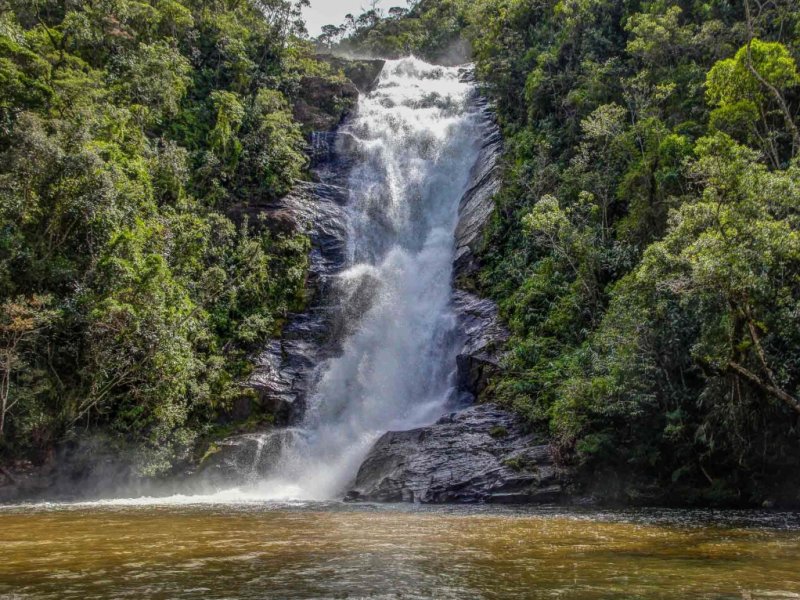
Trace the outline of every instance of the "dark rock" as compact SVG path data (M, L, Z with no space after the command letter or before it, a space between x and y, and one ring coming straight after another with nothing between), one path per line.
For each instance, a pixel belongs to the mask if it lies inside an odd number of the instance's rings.
M336 128L358 103L359 91L355 84L348 80L339 80L325 77L313 76L307 76L302 78L299 85L303 95L295 101L293 111L295 119L302 125L304 131L308 133L315 131L330 131Z
M256 400L259 411L274 414L276 425L287 425L298 419L303 413L303 401L308 391L312 369L323 357L323 350L330 336L338 309L332 292L335 276L345 266L347 246L347 224L345 211L348 195L346 188L338 184L340 178L345 178L350 166L344 161L339 161L334 153L329 160L319 165L318 171L323 181L298 183L292 192L279 200L253 201L239 208L253 222L262 223L276 234L306 234L310 238L311 246L307 288L309 299L307 310L303 313L289 315L280 339L271 340L255 359L254 371L246 385L256 392ZM236 406L236 413L228 416L239 419L255 412L255 406ZM233 215L241 220L244 215Z
M380 438L359 470L355 483L345 499L352 501L445 503L449 502L468 503L554 503L561 499L568 481L568 475L553 464L549 446L541 444L541 440L527 433L517 416L493 405L484 404L474 406L448 416L431 426L404 432L390 432Z
M227 438L216 443L208 451L192 481L215 485L232 485L250 483L260 480L270 472L283 448L293 440L296 433L295 429L287 428L285 429L274 429L266 432L240 435Z
M303 231L311 237L312 247L310 258L309 285L311 289L312 303L304 314L291 315L280 339L271 341L256 359L254 371L247 384L256 391L262 409L275 415L277 425L286 425L301 419L305 398L310 388L313 369L329 352L326 346L340 307L336 305L332 292L335 275L344 267L346 259L347 229L344 209L348 196L344 188L326 183L307 183L298 185L296 190L274 205L264 208L271 222L288 224L295 231Z
M370 93L383 68L385 60L352 60L319 54L318 58L330 64L333 68L342 72L345 78L306 76L299 83L301 94L294 104L294 117L302 125L305 132L312 135L312 149L315 143L313 138L321 132L333 132L356 106L360 93ZM316 151L312 150L312 158Z
M463 347L457 358L457 380L460 391L466 391L480 399L487 388L490 379L501 371L501 359L510 334L500 321L496 304L490 300L481 298L462 290L455 290L453 300L453 307L458 319L458 330L464 341Z
M494 197L501 187L501 178L499 164L502 148L502 136L495 122L489 107L485 102L477 100L478 110L481 112L487 134L478 159L471 175L471 182L459 205L459 220L456 231L456 250L454 266L454 275L457 281L462 281L476 274L480 266L477 255L483 240L484 230L494 210Z
M375 59L350 59L329 55L317 55L316 59L326 62L331 65L334 69L341 70L345 76L355 85L359 92L367 94L373 90L385 64L385 60Z
M474 100L474 108L480 114L486 134L478 159L472 170L469 186L459 205L459 218L455 235L456 249L454 264L454 275L456 286L464 287L465 282L476 273L480 266L477 257L486 227L494 210L494 197L500 186L499 160L502 150L502 138L489 107L484 99L477 96ZM465 391L480 399L487 388L490 378L500 372L503 349L509 338L509 333L499 318L497 307L491 300L482 299L463 289L455 289L453 307L457 316L459 334L465 343L457 358L457 374L460 391ZM468 70L462 75L466 78L474 77L472 71Z

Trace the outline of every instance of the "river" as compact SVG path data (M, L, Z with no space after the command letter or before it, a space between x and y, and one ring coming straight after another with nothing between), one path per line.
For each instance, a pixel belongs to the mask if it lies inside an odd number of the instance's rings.
M788 513L681 511L596 512L482 507L422 507L418 505L271 504L267 503L158 505L138 500L89 504L10 507L0 509L2 556L0 563L0 599L182 598L203 599L328 598L472 598L645 599L753 599L800 598L800 515Z

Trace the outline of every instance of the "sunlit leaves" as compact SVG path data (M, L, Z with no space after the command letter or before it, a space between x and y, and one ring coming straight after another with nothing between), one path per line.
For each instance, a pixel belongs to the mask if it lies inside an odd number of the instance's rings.
M138 471L153 476L188 458L194 441L230 402L246 393L239 384L248 371L247 355L268 336L276 334L287 311L298 309L303 299L308 248L305 238L272 237L265 222L233 222L222 213L226 201L244 203L285 193L304 168L303 139L284 90L292 91L307 71L326 78L331 71L315 61L307 44L290 40L302 2L245 2L233 7L176 0L103 0L91 3L43 0L35 5L18 1L0 21L0 301L46 296L58 318L25 347L25 367L7 372L16 405L5 425L11 450L20 454L41 451L75 427L103 428L120 443L131 444Z
M174 116L178 113L181 101L185 95L190 84L189 76L191 69L189 62L174 48L163 42L157 42L153 44L141 44L136 50L122 56L115 61L114 72L111 77L111 84L128 103L143 105L156 121Z
M744 100L749 100L761 103L767 100L767 91L748 68L748 48L744 47L739 49L734 57L719 62L709 71L707 79L707 97L713 105L722 106ZM768 83L781 89L792 87L800 84L800 75L797 70L797 65L787 48L783 44L772 42L765 42L755 39L751 44L752 66Z
M781 167L785 160L786 151L782 146L782 139L786 139L787 115L788 108L784 94L800 85L800 77L795 60L784 45L774 42L765 42L755 38L750 45L740 48L734 57L717 62L708 74L706 82L706 93L708 101L715 109L711 117L713 127L735 136L742 141L759 145L775 167Z
M679 58L681 52L685 51L691 40L691 29L681 24L682 9L678 6L671 6L662 12L636 13L629 18L625 26L631 36L627 45L627 52L634 56L641 58L646 64L657 65Z

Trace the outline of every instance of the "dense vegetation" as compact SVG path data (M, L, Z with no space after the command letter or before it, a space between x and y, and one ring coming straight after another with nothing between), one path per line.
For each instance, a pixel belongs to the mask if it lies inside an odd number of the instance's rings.
M249 370L248 356L267 336L276 334L286 313L303 302L308 241L303 237L272 235L266 224L241 217L249 204L267 201L285 193L306 166L303 135L291 112L304 76L338 78L314 59L309 43L302 41L301 3L277 0L0 0L0 425L0 458L26 457L43 461L56 443L99 431L120 453L129 449L139 474L160 474L186 458L234 400L251 393L241 385Z
M506 138L505 183L484 250L485 269L474 285L496 298L513 334L505 376L495 383L495 396L524 414L533 427L549 430L563 462L583 465L622 499L688 502L755 503L774 497L797 481L800 464L800 172L798 118L800 107L800 8L795 1L644 0L426 0L381 18L362 17L328 32L327 44L347 35L343 47L394 55L410 51L432 58L446 57L461 34L471 41L478 75L493 100Z
M463 64L470 59L471 51L467 33L469 4L463 0L442 0L417 2L410 0L410 8L394 7L385 12L373 7L356 16L349 14L341 25L326 25L316 41L321 50L334 50L338 53L360 56L390 58L399 58L413 53L437 64Z
M424 0L383 14L375 9L324 30L318 46L349 53L399 57L410 52L438 61L458 62L470 54L505 135L504 185L483 251L484 270L470 285L495 298L513 334L505 372L493 385L493 394L551 437L562 462L582 466L622 499L750 504L777 497L800 477L800 6L788 0ZM101 430L110 444L133 449L139 473L161 474L190 455L236 399L247 395L248 358L264 338L278 333L284 316L303 302L307 239L271 233L267 223L246 219L247 207L284 194L305 169L304 139L291 110L303 97L303 77L337 78L301 39L300 2L268 0L0 0L0 454L42 460L57 442Z

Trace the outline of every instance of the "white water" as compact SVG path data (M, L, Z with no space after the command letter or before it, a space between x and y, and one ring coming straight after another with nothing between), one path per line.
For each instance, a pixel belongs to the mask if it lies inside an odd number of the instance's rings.
M478 110L470 105L474 91L461 69L433 66L413 58L387 62L375 91L360 100L356 116L339 133L338 142L357 157L349 182L349 266L337 279L342 304L367 308L342 325L345 334L340 355L321 365L306 417L267 477L257 483L204 496L181 496L113 502L176 504L297 500L327 500L341 497L374 442L388 430L406 430L432 423L444 413L452 400L457 348L454 317L450 309L455 232L459 202L464 193L484 135Z

